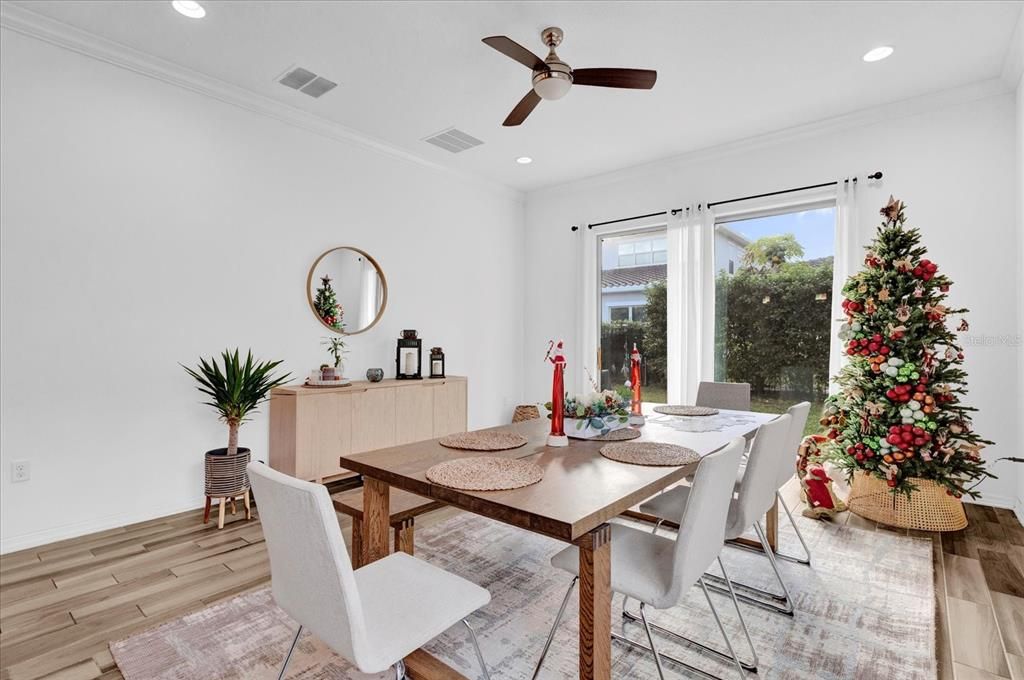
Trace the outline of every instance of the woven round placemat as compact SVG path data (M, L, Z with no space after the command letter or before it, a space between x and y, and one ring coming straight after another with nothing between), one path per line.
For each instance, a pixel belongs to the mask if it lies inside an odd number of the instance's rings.
M495 451L511 449L521 447L527 443L527 438L517 433L505 431L485 431L483 432L466 432L449 435L440 439L439 443L443 446L454 449L484 451Z
M719 409L709 407L686 405L666 405L664 406L656 406L653 410L658 413L666 415L681 416L707 416L719 414Z
M428 469L425 474L428 480L434 483L456 489L472 491L489 491L514 489L531 485L540 481L543 476L543 469L533 463L521 460L492 457L473 457L446 461L435 465Z
M641 437L641 432L637 429L629 427L623 427L609 432L606 434L591 438L592 441L623 441L635 439Z
M700 458L696 451L688 448L672 444L652 442L628 442L608 444L600 448L601 455L614 461L638 465L653 466L680 466L695 462Z

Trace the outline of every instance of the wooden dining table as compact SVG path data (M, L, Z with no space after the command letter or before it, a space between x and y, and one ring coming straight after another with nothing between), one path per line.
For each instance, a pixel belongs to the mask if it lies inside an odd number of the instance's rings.
M489 452L458 450L444 447L435 439L340 457L339 466L360 473L364 479L363 544L362 565L383 558L389 553L389 499L392 486L501 522L576 545L579 551L579 676L581 680L609 680L611 665L611 598L610 577L611 535L609 521L696 471L696 464L668 467L631 465L604 458L598 450L608 442L571 439L568 447L550 447L545 444L550 425L547 418L487 429L518 432L528 440L524 446L509 450ZM647 420L637 441L671 443L691 448L702 456L715 451L737 436L751 437L760 424L777 417L773 414L721 410L718 415L695 417L666 416L654 413L646 404ZM439 462L471 456L491 456L527 460L540 466L545 474L540 482L517 489L498 491L464 491L428 482L425 471ZM406 659L407 670L413 679L462 678L461 674L421 650Z

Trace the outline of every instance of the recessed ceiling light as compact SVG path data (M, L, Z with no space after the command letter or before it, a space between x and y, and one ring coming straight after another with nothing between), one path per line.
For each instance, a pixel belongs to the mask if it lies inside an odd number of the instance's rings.
M533 159L527 156L524 156L516 158L516 162L523 165L532 163Z
M890 56L894 50L891 46L879 46L865 53L862 58L864 62L875 62L880 61Z
M187 17L196 19L203 18L206 13L205 9L197 2L193 0L173 0L171 4L174 9L181 14Z

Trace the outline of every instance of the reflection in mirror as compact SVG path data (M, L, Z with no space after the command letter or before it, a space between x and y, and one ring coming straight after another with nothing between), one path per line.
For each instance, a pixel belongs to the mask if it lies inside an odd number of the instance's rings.
M310 305L318 320L327 328L337 333L354 334L367 330L377 322L383 313L387 300L387 284L378 263L364 251L350 247L338 247L323 253L311 267L307 280L307 292Z

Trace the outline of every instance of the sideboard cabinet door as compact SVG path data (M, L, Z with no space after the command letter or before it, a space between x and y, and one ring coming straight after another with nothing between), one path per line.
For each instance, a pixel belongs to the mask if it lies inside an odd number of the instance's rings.
M353 394L352 411L351 450L352 454L395 446L396 422L396 389L369 389L363 392Z
M434 392L433 406L434 410L434 425L433 438L441 437L449 434L467 431L466 411L467 407L466 380L459 381L449 381L431 388Z
M395 446L434 438L434 394L437 390L438 386L419 384L411 386L395 388L395 395L396 429Z

